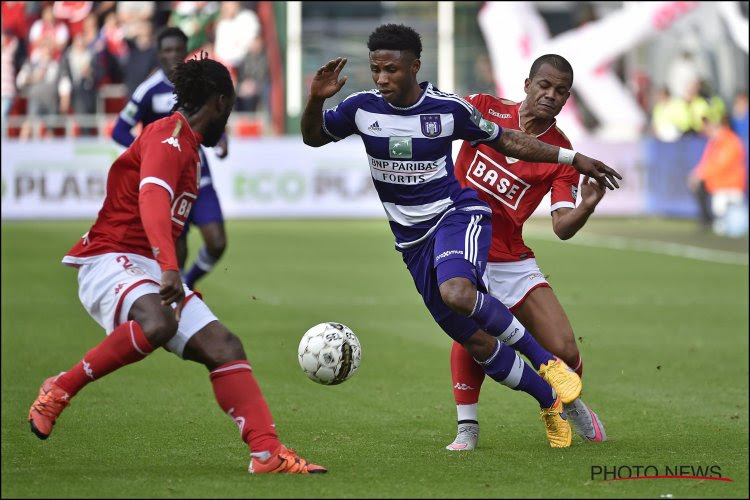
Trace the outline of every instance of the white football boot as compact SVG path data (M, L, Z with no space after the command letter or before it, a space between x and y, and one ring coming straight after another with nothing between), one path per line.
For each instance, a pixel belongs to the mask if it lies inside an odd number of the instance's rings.
M458 425L458 429L456 437L453 442L446 446L446 449L452 451L466 451L475 449L478 441L479 433L479 424L466 423Z

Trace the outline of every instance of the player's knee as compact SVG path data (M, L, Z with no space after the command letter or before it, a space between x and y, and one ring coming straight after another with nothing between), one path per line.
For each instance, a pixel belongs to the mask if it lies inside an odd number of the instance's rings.
M210 371L221 365L246 358L243 346L239 338L218 322L214 322L196 334L188 343L185 350L185 358L204 364Z
M222 256L226 249L226 238L223 236L214 237L211 241L206 242L206 250L211 257L215 259L219 259Z
M167 343L177 332L178 324L174 316L164 314L152 317L141 323L141 326L147 339L152 346L159 347Z
M568 337L557 339L551 350L553 354L554 354L560 358L571 367L574 367L577 362L579 353L574 337L570 336L568 339Z
M450 308L461 315L468 316L472 312L476 302L476 289L472 286L470 281L454 278L448 280L441 284L439 288L442 300Z

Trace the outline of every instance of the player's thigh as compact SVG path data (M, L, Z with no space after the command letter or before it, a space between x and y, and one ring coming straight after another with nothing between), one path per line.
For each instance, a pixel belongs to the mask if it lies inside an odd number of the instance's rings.
M537 287L531 291L523 302L513 309L513 313L532 334L539 343L553 354L557 355L567 361L577 355L577 351L573 329L565 312L551 287Z
M91 317L109 333L122 323L128 319L129 312L134 302L144 295L159 293L160 271L157 262L139 255L127 253L108 253L88 258L79 268L78 277L80 301Z
M433 251L433 266L437 271L438 285L454 277L462 277L468 279L477 287L483 291L485 290L482 280L491 241L491 219L481 213L473 213L457 210L446 218L435 231Z
M198 225L203 239L212 250L220 252L223 251L226 246L226 236L224 224L223 222L209 222L204 224Z
M441 296L437 274L433 264L434 257L431 240L403 253L403 259L413 279L416 288L429 312L444 332L459 343L463 343L477 331L478 327L474 321L455 312L446 305Z

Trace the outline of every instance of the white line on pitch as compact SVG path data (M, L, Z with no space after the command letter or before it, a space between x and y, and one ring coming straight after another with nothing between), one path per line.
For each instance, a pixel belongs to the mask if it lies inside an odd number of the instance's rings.
M660 242L616 236L586 235L577 235L572 239L564 241L568 244L575 244L583 246L648 252L711 262L736 265L748 266L748 254L744 253L719 250L667 242ZM551 234L537 233L530 233L529 237L552 241L563 242Z

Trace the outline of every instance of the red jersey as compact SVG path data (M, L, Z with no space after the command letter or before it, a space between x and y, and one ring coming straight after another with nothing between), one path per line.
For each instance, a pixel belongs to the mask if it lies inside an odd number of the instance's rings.
M522 235L523 224L538 206L547 192L551 191L551 212L563 207L575 208L580 174L571 166L554 163L532 163L508 157L483 144L475 148L464 140L455 163L455 174L462 187L473 187L483 201L489 204L493 210L492 225L492 238L488 261L493 262L517 261L534 257L533 251L524 243ZM522 104L484 94L474 94L465 98L483 114L485 119L496 123L503 128L520 130L520 108ZM542 142L572 150L569 140L553 123L547 130L537 136Z
M177 269L173 243L180 235L198 192L200 165L198 149L202 137L193 131L183 115L177 112L148 125L125 152L115 160L108 174L105 200L94 225L67 254L62 262L74 265L84 263L86 257L113 252L133 253L156 259L160 263L162 270ZM171 227L145 227L140 213L144 208L143 199L139 207L139 196L144 188L152 184L161 187L168 193L171 206ZM157 249L152 250L152 243L161 239L169 243L166 250L173 255L160 255Z

